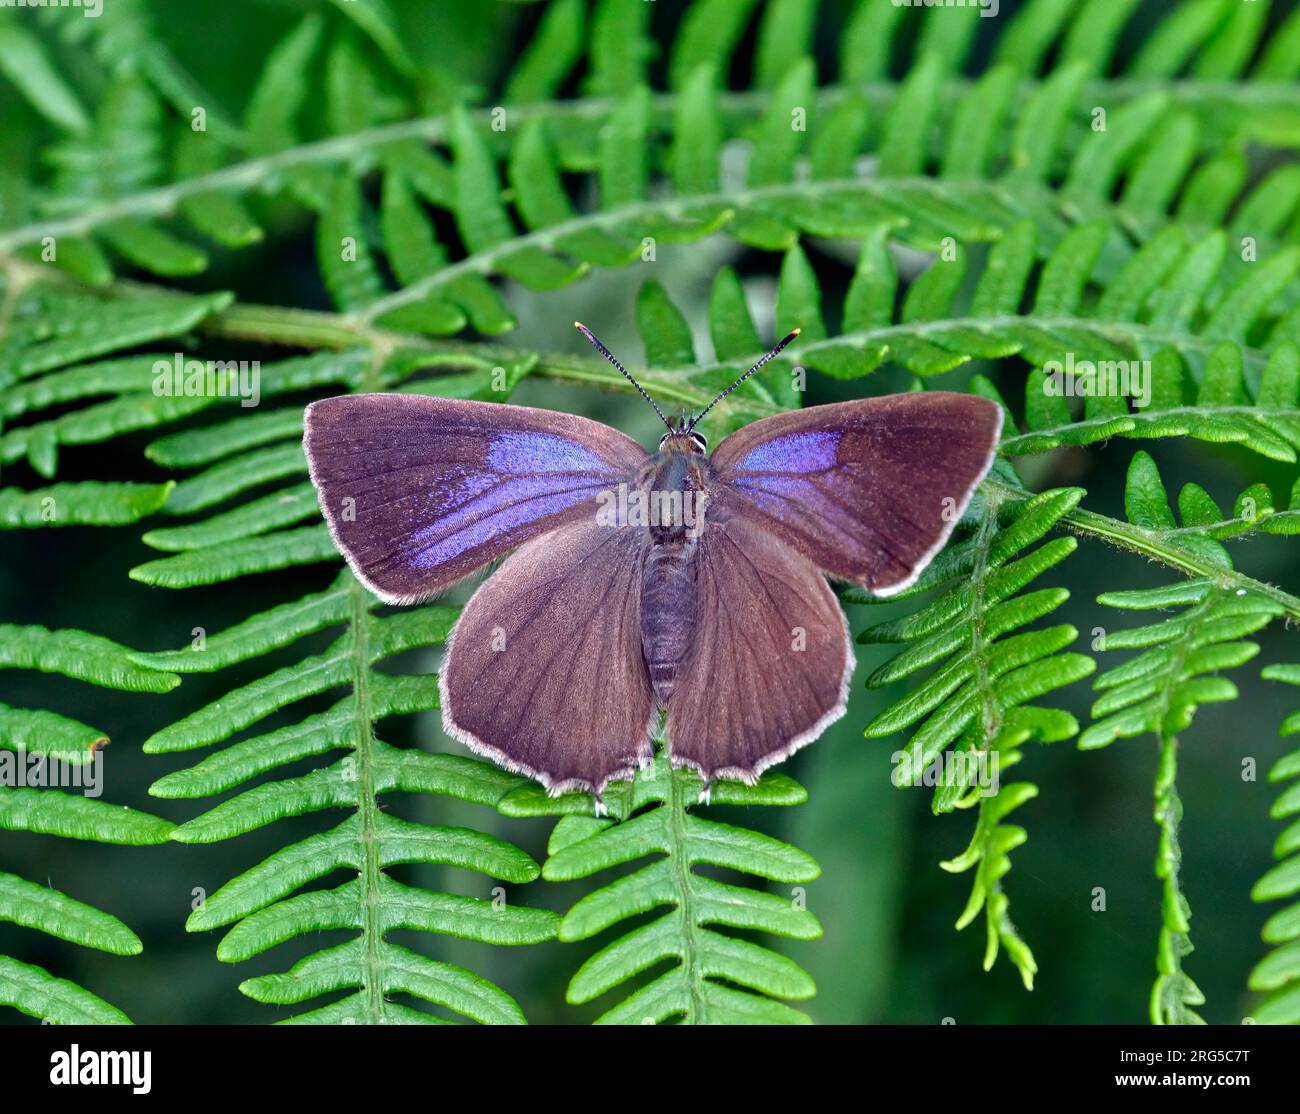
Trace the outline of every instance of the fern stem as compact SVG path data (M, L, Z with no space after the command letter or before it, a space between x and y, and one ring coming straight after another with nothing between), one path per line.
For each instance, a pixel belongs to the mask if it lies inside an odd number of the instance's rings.
M1203 997L1182 969L1182 958L1193 949L1187 929L1191 910L1180 886L1181 852L1179 839L1182 805L1176 786L1178 737L1161 733L1159 764L1154 790L1155 809L1154 816L1160 831L1155 873L1162 883L1162 917L1157 954L1157 977L1152 988L1150 1003L1150 1018L1153 1024L1182 1024L1199 1019L1186 1008L1192 1004L1199 1004Z
M366 1010L371 1023L382 1023L387 1020L384 993L383 926L381 920L383 875L380 860L380 841L376 832L378 807L374 766L373 724L376 717L372 708L369 689L370 649L369 643L370 623L368 592L355 576L349 576L349 616L356 757L357 799L362 847L361 893L364 904L363 921L367 971ZM361 390L372 390L377 387L380 362L387 348L377 344Z
M237 303L229 311L213 314L201 326L202 331L212 336L307 348L343 349L364 345L393 349L423 350L443 359L467 358L477 364L511 362L533 354L525 349L498 344L431 338L370 326L348 316L326 312ZM562 381L592 385L604 389L623 390L628 384L599 359L561 353L542 353L531 374ZM638 372L639 380L658 398L670 402L703 407L713 395L661 371ZM757 414L777 413L780 409L756 399L746 399L747 408Z
M1003 721L989 659L992 642L988 637L987 600L990 553L993 540L998 532L999 508L1007 497L1000 492L986 491L986 510L975 536L970 605L967 612L971 628L970 655L974 671L972 679L980 702L978 746L971 740L970 750L982 756L987 753L1001 730ZM999 823L1005 810L1005 801L999 801L998 794L980 796L976 826L971 845L980 847L977 887L982 881L985 890L983 905L987 924L984 969L989 970L996 958L998 946L1003 940L1027 990L1032 990L1037 967L1030 949L1019 936L1007 913L1009 901L1000 882L1005 870L988 868L989 862L998 858L1005 849L998 846ZM960 930L979 912L969 904L956 925ZM995 752L994 761L1003 757Z
M685 807L680 779L670 775L669 812L669 830L672 840L672 854L679 892L678 914L684 945L682 961L689 990L691 1005L683 1023L704 1025L709 1023L707 1000L704 990L705 977L700 968L695 929L694 897L691 866L686 856Z
M1163 726L1170 707L1174 687L1181 675L1185 660L1201 627L1199 620L1209 615L1222 600L1221 592L1211 592L1188 614L1187 633L1175 644L1168 674L1170 681L1161 691L1158 718L1159 762L1154 787L1154 817L1160 831L1154 874L1162 882L1161 923L1157 953L1157 975L1150 997L1150 1019L1156 1025L1198 1023L1202 1020L1188 1007L1204 1003L1204 997L1182 968L1182 958L1193 950L1189 935L1190 907L1180 885L1181 853L1179 830L1182 814L1182 803L1176 786L1178 737Z
M344 349L372 343L384 336L384 330L364 328L343 315L295 308L242 303L236 303L228 307L231 312L213 315L203 324L203 332L213 336L303 348ZM423 338L412 336L401 338L407 347L418 347Z
M381 947L382 941L379 846L375 831L377 812L372 747L372 721L368 689L369 652L368 641L368 604L365 588L353 577L349 590L351 637L352 683L355 706L354 719L357 795L363 853L361 883L364 906L363 933L365 941L367 977L366 983L367 1013L372 1024L385 1021Z
M974 564L971 581L972 593L969 614L971 618L971 658L975 671L974 683L980 695L983 749L987 749L988 743L997 734L999 717L987 657L988 643L985 624L986 610L985 600L990 544L997 530L999 506L1005 497L994 494L988 501L985 515L980 524L974 543Z

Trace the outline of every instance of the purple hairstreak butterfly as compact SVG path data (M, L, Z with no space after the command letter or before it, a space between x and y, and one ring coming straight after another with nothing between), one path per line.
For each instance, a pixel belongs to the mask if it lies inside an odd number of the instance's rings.
M347 395L314 402L306 410L304 446L319 500L335 542L362 583L385 602L406 605L427 599L500 557L505 561L472 595L452 633L440 678L443 727L469 748L558 792L601 789L649 760L660 715L672 761L712 779L750 780L819 735L844 713L854 660L847 622L826 576L887 596L911 586L940 549L994 458L1002 423L1001 407L981 397L949 392L914 392L805 408L756 421L725 438L710 456L697 424L713 406L796 338L794 331L697 415L671 423L633 377L583 325L576 326L654 407L668 429L653 453L606 425L579 416L502 404L394 394Z

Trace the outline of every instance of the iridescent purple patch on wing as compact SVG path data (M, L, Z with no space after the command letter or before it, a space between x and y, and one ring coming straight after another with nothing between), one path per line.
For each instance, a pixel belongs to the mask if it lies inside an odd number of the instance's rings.
M614 477L615 473L608 463L590 449L566 438L539 432L504 431L494 436L485 457L486 472L464 474L453 489L440 495L441 512L436 523L413 533L406 548L414 568L434 568L494 539L509 536L511 530L529 525L544 516L557 513L593 496L604 484L593 484L593 475ZM566 483L564 474L572 474L574 478Z
M806 473L822 471L835 466L840 436L838 431L801 431L776 437L753 448L742 458L736 469L741 472L763 472Z
M735 484L769 514L784 520L814 512L820 515L826 529L835 533L842 543L851 543L853 538L836 523L841 510L828 501L825 493L812 478L816 474L830 471L836 467L841 433L835 430L815 430L785 434L759 444L747 452L737 465Z
M609 464L588 448L573 441L550 434L533 432L505 432L495 436L487 455L486 466L498 471L517 474L535 472L611 472Z
M593 496L599 488L579 479L571 486L560 488L553 476L541 477L512 477L501 481L485 493L444 515L433 525L412 533L408 549L412 553L411 562L417 568L434 567L521 526L527 526L539 518L565 509Z

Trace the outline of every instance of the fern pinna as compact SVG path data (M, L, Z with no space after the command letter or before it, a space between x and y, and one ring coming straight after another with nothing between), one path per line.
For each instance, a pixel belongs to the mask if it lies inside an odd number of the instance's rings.
M532 784L510 792L498 806L508 816L562 815L550 838L543 877L554 882L582 879L653 854L662 856L586 894L565 914L558 929L561 941L583 941L648 912L654 917L610 941L585 960L570 980L566 999L575 1005L598 999L642 975L650 976L599 1015L599 1023L780 1024L808 1022L808 1016L776 999L810 998L816 989L810 977L792 960L755 942L719 931L719 926L809 940L822 934L819 922L803 904L801 887L821 874L811 856L773 837L695 815L694 808L702 803L700 777L688 769L673 770L663 751L630 782L614 783L601 798L602 816L596 815L591 796L582 793L551 799ZM706 800L715 806L795 805L807 799L804 789L785 775L767 773L754 786L722 781L710 787ZM797 887L788 898L722 881L696 872L702 864Z
M1001 822L1012 809L1038 793L1030 782L1000 785L1000 769L1018 763L1024 742L1053 742L1074 736L1080 728L1072 714L1028 703L1091 673L1095 664L1085 655L1065 651L1079 633L1067 624L1002 637L1051 613L1069 597L1062 588L1022 589L1075 551L1074 538L1058 537L1024 554L1082 499L1082 491L1063 489L1025 498L988 486L983 501L967 514L974 526L969 538L950 547L908 594L919 595L942 588L934 600L912 614L868 628L859 635L858 642L908 643L907 648L866 678L869 686L890 684L931 666L939 666L922 684L872 719L865 729L869 737L887 736L924 720L897 757L895 784L905 786L937 783L932 807L936 813L977 807L976 831L966 852L942 865L953 872L976 868L971 897L956 927L963 928L984 911L987 928L986 969L1004 946L1027 987L1032 987L1037 962L1011 922L1001 880L1011 866L1008 852L1024 840L1025 830ZM949 746L959 760L942 778L926 780ZM844 594L851 602L870 603L874 598L851 591ZM991 765L999 781L988 785Z
M1126 513L1132 524L1193 553L1208 565L1210 575L1159 588L1105 593L1097 602L1124 610L1183 609L1175 615L1147 625L1102 633L1099 649L1142 648L1143 652L1099 675L1093 685L1100 693L1092 708L1094 721L1080 736L1080 747L1090 749L1107 745L1115 739L1151 733L1160 744L1155 789L1155 817L1160 829L1156 871L1163 888L1156 980L1150 997L1150 1019L1157 1024L1183 1024L1202 1020L1192 1009L1206 1001L1201 991L1183 969L1183 960L1192 950L1190 935L1191 906L1181 884L1179 831L1183 810L1176 782L1179 735L1188 729L1200 704L1236 699L1238 689L1218 672L1242 666L1256 655L1260 647L1246 638L1287 612L1284 604L1217 574L1232 571L1231 559L1217 538L1240 534L1242 527L1225 519L1211 498L1194 484L1186 486L1178 498L1182 524L1177 524L1158 470L1148 454L1138 452L1130 465L1125 494ZM1249 492L1239 500L1239 508L1252 501ZM1256 521L1252 508L1245 530Z
M41 478L52 479L57 469L59 445L101 440L141 422L140 360L132 359L86 364L82 361L185 332L214 307L230 302L229 296L144 295L127 307L115 307L69 284L36 282L37 270L6 257L0 296L0 418L7 426L28 414L88 397L125 393L111 402L68 411L61 418L0 432L0 466L24 460ZM0 705L0 828L128 846L165 844L174 825L163 818L89 795L90 777L111 734L51 709ZM177 675L138 666L121 643L86 631L0 624L0 668L57 674L100 687L138 693L165 693L180 682ZM26 488L0 487L0 529L124 525L156 513L171 493L172 483L81 481ZM44 885L5 871L0 874L0 919L115 956L138 956L143 942L122 920L60 891L50 879ZM0 1002L49 1023L125 1023L127 1015L89 989L35 965L5 955L0 958ZM56 775L61 769L82 792L64 792ZM152 412L142 424L155 424Z
M104 781L101 751L111 741L100 730L49 709L0 706L0 829L122 845L143 846L165 843L174 825L160 817L99 799ZM0 669L39 670L101 687L140 693L164 693L179 683L177 675L139 666L130 659L127 648L108 639L77 630L49 630L43 627L4 625L0 627ZM117 956L136 956L144 949L140 938L119 918L62 892L49 883L41 884L12 873L0 872L0 920ZM0 1003L54 1024L129 1024L126 1014L85 987L10 956L0 954Z
M1250 976L1250 989L1267 994L1267 998L1253 1013L1254 1020L1260 1023L1300 1024L1300 966L1297 962L1300 936L1300 904L1293 903L1271 915L1263 929L1264 941L1275 946L1273 951L1256 965ZM1269 781L1289 783L1272 806L1271 815L1288 823L1278 838L1272 851L1279 862L1262 876L1251 892L1256 901L1273 901L1296 897L1300 892L1300 822L1292 819L1300 810L1300 795L1293 780L1300 772L1300 751L1292 751L1280 758L1268 771ZM1291 663L1267 666L1262 672L1266 678L1291 685L1300 684L1300 668ZM1300 729L1300 716L1292 712L1281 725L1281 734L1291 737Z

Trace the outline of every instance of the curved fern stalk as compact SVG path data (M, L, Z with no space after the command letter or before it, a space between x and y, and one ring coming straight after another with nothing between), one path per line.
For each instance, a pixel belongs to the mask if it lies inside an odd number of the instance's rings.
M1056 538L1032 550L1083 497L1080 489L1056 489L1014 502L994 487L983 488L962 523L971 533L939 556L914 587L897 597L906 601L938 592L930 601L908 615L869 627L858 636L858 643L907 643L906 647L867 678L868 687L884 687L932 668L926 679L873 718L864 731L870 739L914 729L908 743L894 756L896 786L935 785L932 807L935 814L977 806L979 819L968 849L941 867L954 873L975 868L971 896L956 925L961 930L983 911L988 935L983 967L990 970L1002 946L1030 989L1037 964L1011 920L1001 881L1012 865L1007 854L1026 839L1024 829L1002 822L1009 812L1037 795L1037 787L1028 782L1002 783L1001 771L1018 763L1025 742L1051 743L1076 735L1079 725L1069 713L1029 703L1094 671L1090 657L1064 650L1078 638L1074 627L1064 624L1012 634L1056 610L1069 596L1064 588L1023 589L1071 554L1078 544L1070 537ZM878 604L876 596L851 588L841 593L849 603Z
M842 308L842 333L831 337L823 324L823 294L806 255L797 245L784 255L777 301L777 328L800 326L801 335L786 357L836 378L858 378L893 362L924 378L949 372L973 360L1020 356L1036 368L1026 379L1023 431L1010 423L1001 450L1007 456L1043 453L1065 445L1086 445L1118 436L1135 439L1188 436L1213 442L1234 442L1272 459L1294 461L1300 437L1300 324L1274 316L1272 302L1300 266L1300 252L1287 252L1242 274L1217 301L1208 291L1225 258L1222 234L1192 242L1178 229L1156 237L1090 303L1085 294L1106 232L1100 225L1080 226L1040 266L1035 262L1037 234L1032 224L1022 222L994 246L968 301L960 294L969 275L965 251L938 258L909 288L896 318L893 308L899 284L884 224L868 233ZM647 283L637 305L655 392L686 404L717 392L716 384L762 353L737 276L725 267L714 282L709 317L716 358L699 363L683 316L655 283ZM584 361L542 354L534 374L618 386L605 371ZM758 417L797 400L769 374L767 391L738 395L747 417ZM1055 362L1082 370L1064 386L1085 396L1077 407L1042 373ZM276 334L275 311L251 309L256 336ZM309 324L326 340L345 320L321 316ZM452 365L457 354L430 352L428 366ZM650 319L673 333L661 342L645 327ZM497 357L529 355L494 346ZM1242 342L1256 333L1264 338L1259 348ZM229 315L218 314L212 321L221 329Z
M1084 291L1103 230L1097 225L1078 230L1040 267L1032 305L1020 307L1036 269L1033 226L1020 225L995 246L965 309L957 301L966 270L965 254L939 259L910 287L897 322L891 306L898 281L883 225L868 235L843 307L843 334L829 337L822 319L822 294L807 257L797 246L785 254L777 300L777 327L803 330L789 358L835 377L858 377L892 361L923 377L941 374L974 359L1018 354L1039 368L1067 358L1121 375L1132 369L1150 396L1143 407L1107 388L1090 392L1076 414L1065 398L1047 393L1039 371L1026 377L1025 432L1009 430L1002 447L1005 455L1024 455L1116 437L1147 438L1187 435L1208 441L1237 443L1272 459L1292 461L1300 438L1300 353L1291 326L1270 316L1267 308L1298 262L1294 254L1258 266L1212 311L1191 309L1202 297L1206 263L1222 256L1222 236L1190 245L1177 231L1146 246L1092 307L1084 307ZM433 347L417 334L372 331L344 317L235 306L236 319L251 322L250 334L345 349L261 368L261 396L362 383L373 360L382 361L376 382L382 387L502 399L527 372L622 389L627 386L598 361L492 346ZM0 395L7 417L20 419L52 406L111 396L49 420L15 426L0 438L0 460L25 458L46 475L53 471L59 445L99 441L125 431L176 422L234 399L210 395L155 395L154 355L81 364L13 385ZM716 278L709 306L714 361L698 363L688 325L657 284L648 282L638 302L638 319L647 344L647 386L664 401L701 407L761 348L740 281L725 267ZM274 504L273 523L301 522L312 514L299 456L290 444L300 431L300 413L263 407L205 433L202 452L173 436L150 450L159 464L215 464L214 476L187 482L190 487L238 489L247 480L296 473L295 499ZM726 428L788 408L799 400L785 362L727 400ZM215 302L153 301L154 318L132 330L155 336L195 319L224 330L226 315ZM14 358L25 370L53 366L87 353L37 344L35 354L21 347ZM47 492L14 493L14 517L32 522ZM156 505L157 491L122 489L127 516ZM129 340L132 333L106 328L88 354L97 354ZM179 491L166 504L169 511L186 511L198 498ZM1262 349L1243 345L1238 338L1270 329ZM294 537L290 546L263 547L260 553L300 551L307 541ZM91 302L97 326L108 316L108 305ZM179 549L186 535L155 535ZM327 558L331 550L318 539L311 551ZM235 459L234 449L259 449ZM1176 321L1166 308L1180 306Z
M1249 989L1268 995L1252 1013L1253 1021L1265 1024L1300 1024L1300 901L1272 914L1263 929L1263 939L1275 949L1255 966L1249 978ZM1274 844L1273 853L1278 863L1261 877L1251 891L1255 901L1272 901L1300 897L1300 820L1293 819L1300 811L1300 791L1293 779L1300 775L1300 753L1300 749L1282 757L1269 769L1270 782L1291 782L1273 804L1271 816L1289 822ZM1292 663L1267 666L1262 672L1264 678L1300 686L1300 668ZM1283 737L1300 733L1300 714L1292 713L1280 726Z
M816 992L811 978L792 960L752 941L719 931L720 927L810 940L822 934L817 918L804 907L802 886L818 877L821 869L809 855L770 836L697 816L702 784L694 772L673 769L663 751L631 781L612 784L601 800L606 817L592 816L596 804L588 794L571 794L552 799L531 783L504 796L497 807L509 816L562 815L550 838L543 876L552 882L582 879L653 854L662 856L586 894L563 916L558 935L564 941L585 941L631 918L654 911L655 918L605 944L582 964L569 983L566 1000L575 1005L592 1001L643 975L652 975L599 1017L597 1023L772 1024L807 1023L808 1016L776 999L806 999ZM753 786L723 781L710 786L711 805L794 805L807 800L804 789L785 775L767 773ZM718 867L797 887L789 898L701 875L697 866Z
M524 1015L509 994L469 971L395 944L384 937L401 928L500 944L527 944L553 938L558 918L549 911L519 907L495 899L437 892L396 882L387 870L398 863L427 863L458 867L514 885L531 881L540 869L528 855L496 837L468 829L405 821L380 810L380 796L395 791L436 794L490 806L521 780L475 759L394 747L375 736L377 720L438 708L436 675L381 673L374 667L397 653L443 643L458 613L450 607L424 607L382 617L371 613L378 604L346 570L329 589L271 609L184 650L136 656L144 664L186 672L216 670L292 644L311 632L342 626L342 632L326 651L259 678L163 729L144 743L149 753L173 753L226 744L193 766L162 777L149 791L158 797L194 799L237 789L238 793L177 828L172 838L182 842L215 842L259 829L279 819L336 809L349 811L342 823L280 849L207 897L186 923L191 932L233 925L218 947L218 958L235 963L308 933L341 928L356 933L347 942L315 951L284 973L253 978L240 984L241 991L258 1001L286 1005L347 989L347 996L292 1018L304 1022L429 1022L440 1018L388 998L400 992L480 1022L521 1022ZM234 741L237 734L301 700L341 688L351 690L324 712ZM306 774L251 781L308 757L343 754ZM338 869L354 870L357 878L330 889L294 892Z
M0 706L0 829L131 846L165 844L173 825L162 818L96 798L104 771L91 772L109 738L102 731L50 710ZM79 630L50 630L37 626L0 625L0 669L40 670L107 688L136 692L164 693L180 682L175 674L142 668L130 660L126 646ZM138 955L144 949L139 937L118 918L52 888L0 871L0 920L113 955ZM89 990L15 957L0 955L0 1004L56 1024L129 1024L127 1015ZM81 784L82 795L49 786L58 772L69 774L68 784Z
M1141 627L1101 633L1099 649L1142 648L1144 652L1099 675L1093 685L1100 694L1092 707L1093 721L1080 736L1080 749L1102 748L1117 739L1152 733L1159 743L1159 763L1155 786L1155 817L1161 831L1155 871L1163 886L1157 972L1150 1003L1150 1019L1157 1024L1201 1023L1193 1007L1204 1004L1204 996L1183 968L1183 959L1193 950L1189 934L1191 910L1180 881L1182 859L1178 834L1183 811L1176 784L1178 739L1202 703L1235 700L1237 687L1217 673L1243 665L1258 653L1259 645L1245 639L1283 613L1277 602L1240 588L1230 588L1210 577L1152 589L1104 593L1097 601L1124 610L1181 609L1177 614ZM1227 571L1232 567L1224 546L1195 524L1203 493L1192 485L1179 498L1185 524L1179 529L1156 465L1145 453L1136 454L1130 466L1125 492L1126 515L1137 527L1164 532L1175 545L1189 549Z

